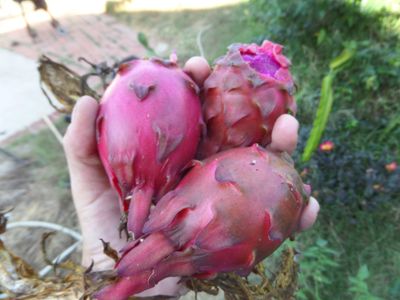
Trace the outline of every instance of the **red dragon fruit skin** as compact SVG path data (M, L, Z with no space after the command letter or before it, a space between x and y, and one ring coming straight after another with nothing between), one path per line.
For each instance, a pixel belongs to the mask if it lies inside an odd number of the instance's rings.
M272 152L254 144L252 147L231 149L217 154L202 162L198 162L181 181L176 189L165 195L158 203L145 224L143 242L134 241L127 245L116 268L119 278L114 284L106 287L96 294L97 299L109 299L122 300L151 287L166 277L183 276L209 277L221 272L235 272L241 275L248 275L255 265L273 252L283 241L297 230L301 214L308 200L309 195L291 161L284 154Z
M140 237L142 227L149 213L152 199L157 200L177 184L181 170L195 155L200 136L201 124L201 109L197 85L174 63L153 59L151 60L134 60L121 66L117 76L105 92L101 100L97 123L97 138L99 154L111 184L118 193L122 210L128 213L128 230L132 231L136 237Z
M198 156L204 158L221 151L236 147L243 147L258 143L264 147L271 142L271 135L273 126L277 118L284 113L296 113L296 105L292 95L295 86L289 70L290 62L282 53L283 46L265 40L261 47L255 44L234 44L230 46L227 54L216 61L216 66L211 74L204 83L203 104L203 115L207 128L207 135L203 137Z

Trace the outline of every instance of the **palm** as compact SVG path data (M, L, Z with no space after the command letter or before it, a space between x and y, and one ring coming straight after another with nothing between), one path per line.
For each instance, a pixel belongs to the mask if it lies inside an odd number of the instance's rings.
M108 182L108 178L102 178L106 180L103 185L99 182L87 182L88 186L97 187L86 207L82 207L79 216L82 227L85 230L84 235L84 254L82 259L84 265L89 265L93 258L98 263L97 268L112 266L113 262L109 260L103 261L106 259L103 253L101 245L100 238L111 243L112 247L118 249L125 245L126 239L125 237L119 238L118 229L120 217L120 212L117 199L116 194L111 188Z

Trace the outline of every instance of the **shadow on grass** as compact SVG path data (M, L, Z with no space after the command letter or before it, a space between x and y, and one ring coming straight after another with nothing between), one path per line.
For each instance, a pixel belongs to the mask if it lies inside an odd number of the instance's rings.
M227 46L235 42L251 42L254 36L253 29L248 24L247 16L248 12L248 8L246 4L239 4L230 6L220 7L213 9L191 10L187 10L168 12L151 11L131 12L118 12L111 14L122 22L130 26L134 29L142 31L147 35L151 45L163 56L168 56L172 51L176 51L181 61L184 61L194 55L200 55L197 38L200 32L203 32L201 40L204 50L206 58L211 62L217 57L225 53Z

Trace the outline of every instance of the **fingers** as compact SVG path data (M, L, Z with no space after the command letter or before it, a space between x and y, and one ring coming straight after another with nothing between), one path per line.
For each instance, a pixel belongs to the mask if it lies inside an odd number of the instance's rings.
M270 147L274 150L281 151L285 151L291 154L295 149L297 144L299 124L296 118L288 114L284 114L279 117L276 121L273 128L272 133L272 139Z
M96 153L95 126L98 108L99 106L96 100L88 96L84 96L77 101L72 114L72 122L69 126L63 140L64 148L67 156L73 156L82 159L88 158Z
M297 144L299 124L296 118L288 114L284 114L279 117L276 121L272 133L272 141L270 146L273 150L280 151L285 151L291 154L295 149ZM309 202L305 208L301 217L299 229L300 231L309 229L315 222L317 218L320 207L318 201L311 196Z
M302 231L306 230L313 226L317 218L320 208L320 206L318 202L315 198L311 197L310 196L309 202L305 208L301 217L300 223L299 230Z
M183 69L199 86L202 86L207 77L211 74L211 69L206 59L202 57L198 56L194 57L190 58L186 63Z

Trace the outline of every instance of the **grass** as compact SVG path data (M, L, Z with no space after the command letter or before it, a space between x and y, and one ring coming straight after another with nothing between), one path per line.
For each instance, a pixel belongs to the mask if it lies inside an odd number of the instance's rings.
M331 212L322 209L318 222L313 229L299 236L300 247L306 252L308 248L315 244L317 240L322 238L328 242L327 246L338 254L331 257L337 266L330 268L325 275L330 279L330 283L320 286L322 299L349 299L349 285L348 277L356 275L358 270L364 263L371 272L367 282L371 293L386 299L394 299L399 296L399 283L396 279L400 278L400 242L398 238L399 232L399 212L386 208L381 208L373 212L359 212L351 218L341 214L342 221L332 221ZM311 278L320 268L317 264L310 272ZM305 267L313 261L303 260L300 265L305 264ZM320 259L318 252L313 259ZM307 299L318 299L310 295Z
M223 7L216 10L209 9L205 10L188 10L172 12L120 12L113 14L116 18L137 30L141 31L147 35L149 39L150 45L154 47L156 51L164 56L169 56L170 52L175 51L182 62L190 57L194 55L199 55L199 50L196 39L199 32L204 31L202 41L204 48L206 58L210 61L223 54L228 45L235 42L250 42L253 37L252 33L253 29L243 25L246 21L246 5L237 5L233 6ZM156 50L159 45L163 43L166 47L164 51Z
M45 127L37 132L26 134L17 139L8 145L6 149L24 159L30 160L37 168L41 169L45 168L47 172L40 172L40 176L39 180L54 182L58 186L64 190L69 184L69 177L64 152L62 146L47 127ZM67 125L63 120L59 120L54 124L62 134L65 132Z

